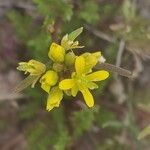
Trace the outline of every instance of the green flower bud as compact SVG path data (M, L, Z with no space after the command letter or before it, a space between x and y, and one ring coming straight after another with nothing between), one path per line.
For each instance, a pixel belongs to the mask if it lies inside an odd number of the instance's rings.
M70 66L74 65L76 56L75 55L73 52L70 52L66 54L65 57L65 62L66 66Z

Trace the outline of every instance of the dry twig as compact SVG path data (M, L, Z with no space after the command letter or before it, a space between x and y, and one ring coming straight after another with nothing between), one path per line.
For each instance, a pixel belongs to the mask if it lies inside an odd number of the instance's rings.
M98 37L102 39L112 43L116 43L117 39L116 38L109 35L101 31L97 30L93 28L88 25L85 25L85 28L93 34Z

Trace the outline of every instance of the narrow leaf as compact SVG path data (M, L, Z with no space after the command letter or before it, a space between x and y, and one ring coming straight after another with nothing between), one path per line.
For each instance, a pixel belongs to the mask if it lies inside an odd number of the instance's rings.
M68 35L69 40L73 41L82 33L83 29L83 27L82 27L80 28L79 28L75 30Z

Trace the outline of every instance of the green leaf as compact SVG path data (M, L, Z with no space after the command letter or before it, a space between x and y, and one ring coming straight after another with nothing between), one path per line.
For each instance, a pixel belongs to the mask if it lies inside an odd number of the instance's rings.
M138 136L138 140L140 140L149 135L150 135L150 125L149 125L141 131Z
M82 33L83 29L83 27L81 27L77 29L72 32L68 35L68 39L72 41L73 41Z

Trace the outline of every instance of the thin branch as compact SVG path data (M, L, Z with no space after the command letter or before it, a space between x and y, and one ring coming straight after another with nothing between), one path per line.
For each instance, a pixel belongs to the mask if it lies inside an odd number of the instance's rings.
M31 9L32 11L36 9L34 5L31 3L18 2L16 5L16 6L30 11Z
M0 102L7 101L5 100L9 101L23 98L26 97L22 94L2 94L4 95L0 94Z
M121 66L122 56L125 49L125 42L122 38L119 44L119 47L116 60L116 67L120 67ZM118 74L115 74L115 78L117 79L118 78Z
M93 28L88 25L85 25L85 28L93 34L98 37L102 39L112 43L116 43L117 39L116 38L109 35L101 31L97 30Z
M0 2L0 7L8 7L6 8L11 7L12 3L12 2L7 1L4 1Z
M121 62L123 53L125 49L125 42L122 38L119 45L118 53L117 53L116 66L119 67L121 66Z
M126 41L122 40L121 39L118 52L117 57L116 66L111 64L105 63L101 63L97 64L96 68L98 69L101 68L111 72L115 72L119 74L120 75L130 78L131 78L132 74L131 72L125 69L119 67L121 64L121 60L123 52L125 49L125 42ZM117 38L111 36L93 28L88 25L85 25L85 28L93 34L98 37L111 43L115 43L117 42Z
M16 3L12 1L13 2L9 1L4 1L0 2L0 7L9 8L13 7L17 7L28 10L28 11L33 10L35 10L35 6L31 3L27 2L18 2Z
M102 68L100 69L104 69L110 72L114 72L119 74L120 75L130 78L131 78L132 74L131 72L125 69L118 67L117 67L114 65L107 63L100 63L96 65L97 70L98 69Z

